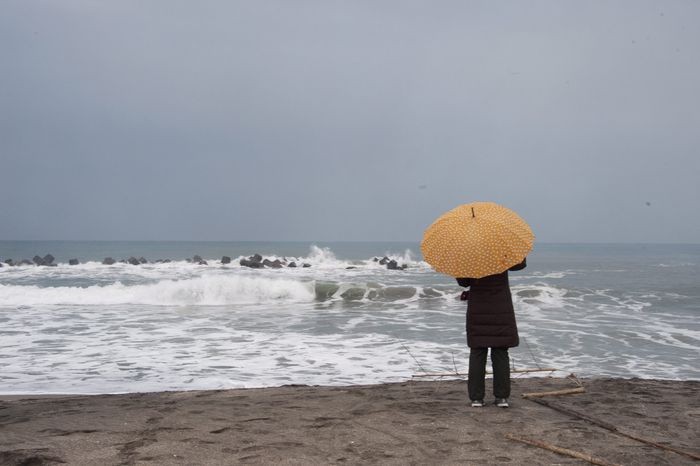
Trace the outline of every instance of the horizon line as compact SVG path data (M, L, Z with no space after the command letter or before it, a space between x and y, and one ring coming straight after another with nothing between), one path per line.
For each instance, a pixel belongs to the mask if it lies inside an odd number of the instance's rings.
M233 239L219 240L165 239L52 239L0 239L0 242L115 242L134 243L139 242L143 243L148 242L167 242L174 243L179 242L183 243L187 242L206 243L303 243L307 244L320 243L407 243L420 244L421 240L307 240L231 240ZM539 241L534 244L563 245L700 245L700 242L675 242L651 241L647 242L631 241L624 242L622 241Z

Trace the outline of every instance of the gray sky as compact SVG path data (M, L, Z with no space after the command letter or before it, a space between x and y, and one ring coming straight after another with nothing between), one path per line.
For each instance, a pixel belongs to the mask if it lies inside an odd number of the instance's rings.
M538 2L390 1L192 1L0 0L0 239L371 240L420 240L423 230L440 214L463 202L491 200L516 210L530 223L540 242L700 242L700 1L542 1Z

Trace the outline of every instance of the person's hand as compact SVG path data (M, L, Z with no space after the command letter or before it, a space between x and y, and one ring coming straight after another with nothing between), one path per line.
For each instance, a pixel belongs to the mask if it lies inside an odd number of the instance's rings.
M460 300L463 301L467 301L469 298L469 291L463 291L460 296Z

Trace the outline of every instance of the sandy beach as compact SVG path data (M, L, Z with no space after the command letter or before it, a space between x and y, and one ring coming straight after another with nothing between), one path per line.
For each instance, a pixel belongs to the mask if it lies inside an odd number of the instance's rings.
M79 396L0 396L0 465L69 464L73 465L172 464L195 465L254 464L584 464L588 462L509 439L509 434L586 454L612 464L639 465L667 465L698 464L693 458L621 435L627 433L699 456L700 452L700 382L630 379L583 379L585 393L542 398L550 407L522 397L523 393L568 389L574 386L569 378L514 378L511 408L470 408L467 403L463 380L424 381L349 387L287 386L275 388ZM589 421L604 423L608 429Z

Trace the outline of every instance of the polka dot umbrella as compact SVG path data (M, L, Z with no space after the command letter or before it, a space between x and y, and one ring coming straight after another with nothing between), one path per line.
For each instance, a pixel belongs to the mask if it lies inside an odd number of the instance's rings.
M437 271L455 277L481 278L486 276L500 273L521 262L533 248L534 236L528 224L512 210L491 202L475 202L462 205L445 213L426 229L421 245L421 249L425 260Z

